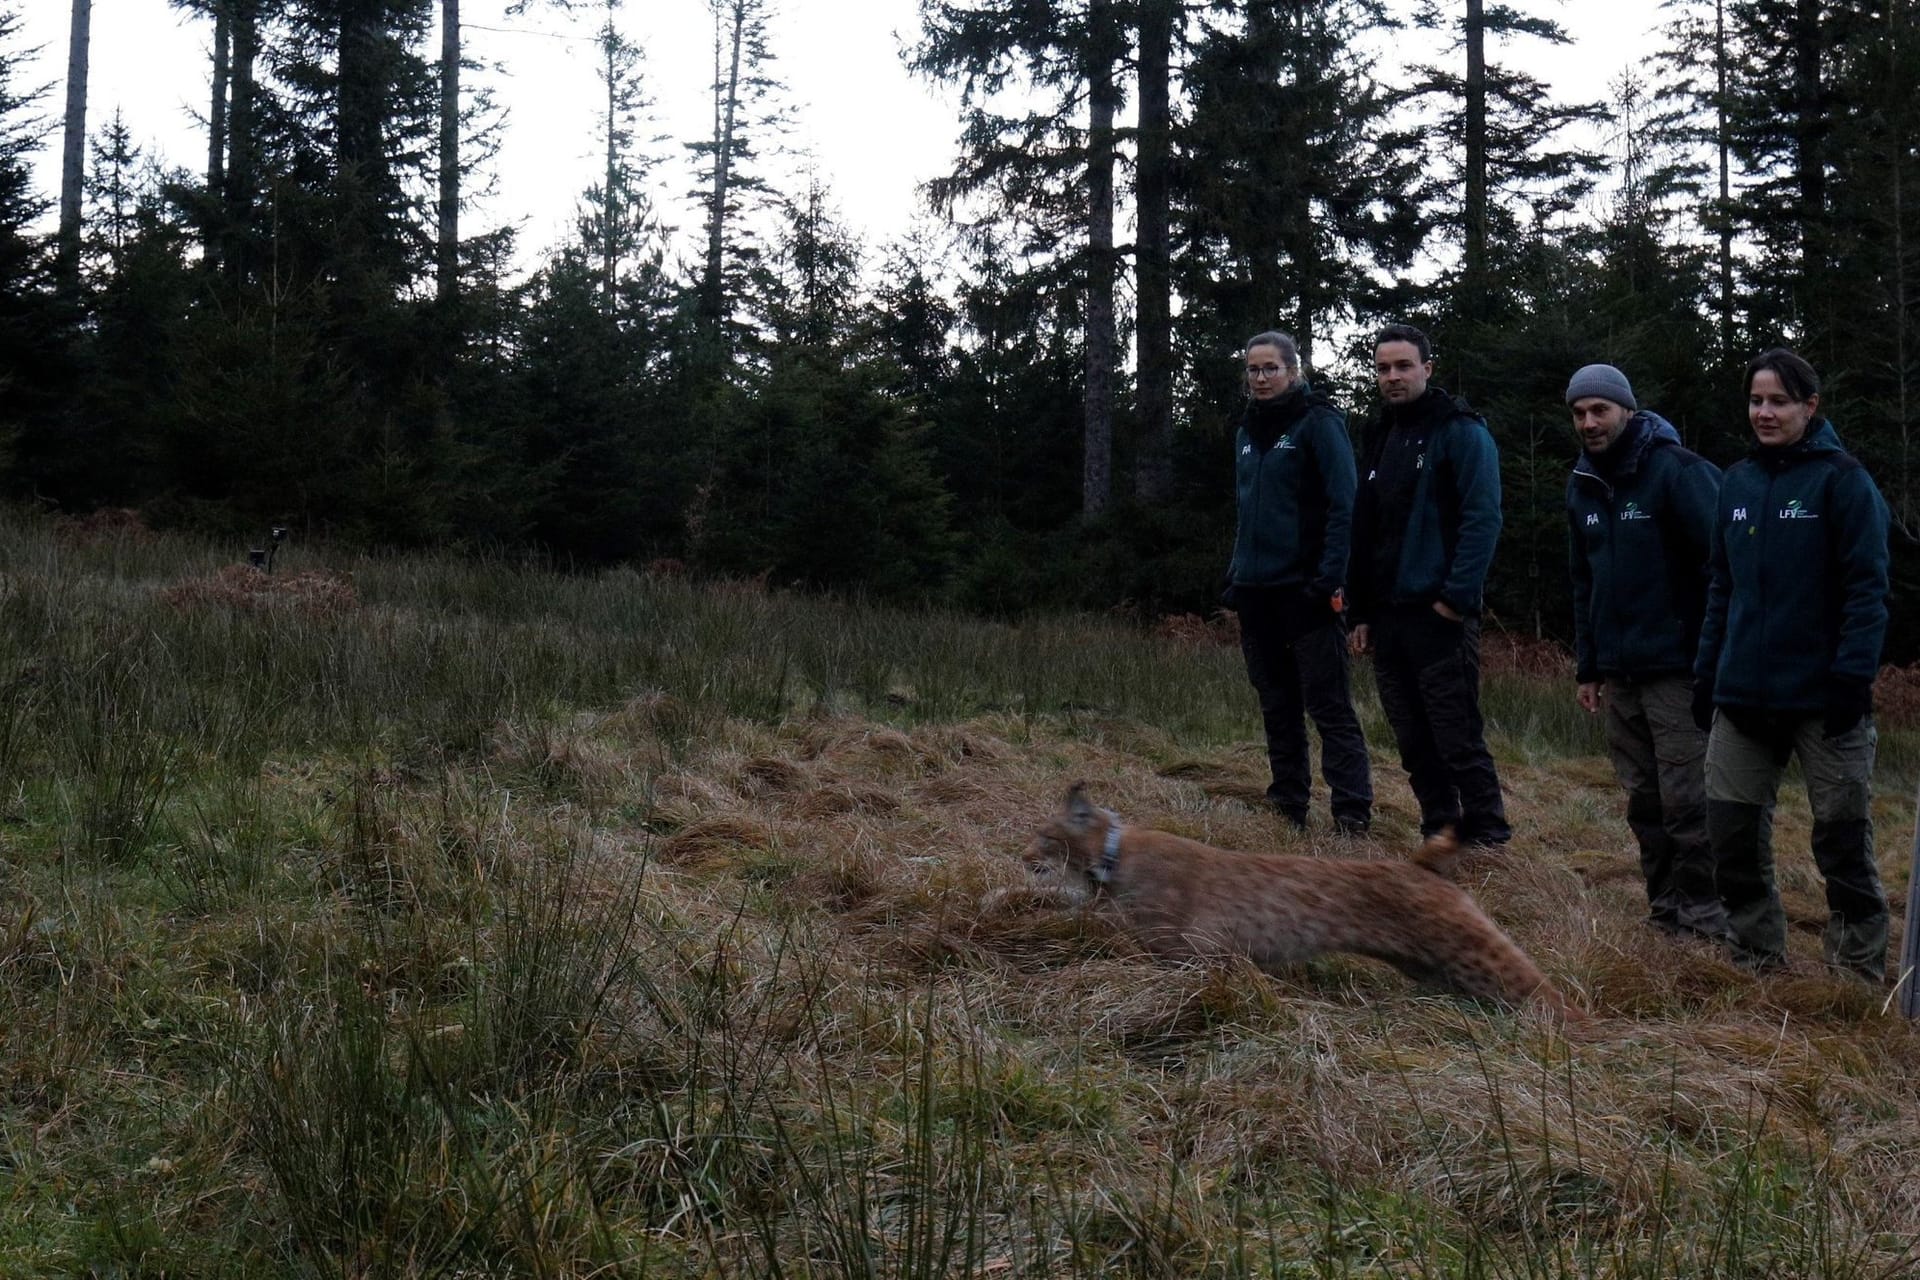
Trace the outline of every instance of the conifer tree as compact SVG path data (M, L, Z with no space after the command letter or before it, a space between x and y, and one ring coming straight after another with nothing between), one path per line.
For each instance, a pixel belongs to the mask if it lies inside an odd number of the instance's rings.
M0 450L11 452L15 437L26 427L33 411L44 408L49 390L44 381L55 356L48 295L49 265L43 244L31 230L47 209L47 201L34 190L30 164L39 143L41 122L36 112L40 93L19 83L25 54L13 46L20 23L19 12L10 0L0 4ZM25 477L14 472L15 485Z
M98 261L101 274L117 274L123 267L128 248L136 233L139 213L146 193L155 185L146 180L147 162L118 107L95 141L88 193L92 198L91 216L83 221L89 230L88 244L83 246L83 264L90 258Z
M186 360L181 341L197 290L188 254L191 231L168 200L168 180L137 142L117 109L95 137L87 186L81 263L87 323L75 352L80 375L62 431L62 463L51 487L70 503L134 505L167 498L160 468L165 442L178 431L177 371Z
M709 137L687 144L698 160L705 249L696 295L696 313L702 350L698 363L712 375L724 368L737 354L744 334L739 312L762 254L744 215L752 207L764 207L771 191L754 166L763 146L773 141L784 127L786 115L776 100L782 87L771 72L774 56L766 38L772 11L770 0L707 0L714 27L712 97L713 123Z
M860 245L841 222L817 177L791 206L769 259L770 277L760 321L765 334L764 373L728 424L702 551L704 566L738 572L768 571L780 581L827 587L861 587L886 596L925 597L940 592L953 555L948 499L935 475L923 427L906 401L889 392L896 371L890 362L870 359L860 295Z
M1407 267L1422 243L1424 186L1413 137L1393 124L1393 99L1376 79L1372 60L1349 34L1383 21L1377 7L1336 0L1307 3L1265 0L1203 27L1186 73L1192 119L1181 132L1181 185L1177 203L1178 273L1188 368L1198 396L1193 412L1199 420L1214 420L1240 387L1237 347L1249 334L1278 325L1296 336L1309 369L1329 356L1325 336L1339 326L1365 325L1384 312L1393 275Z
M597 38L602 105L596 123L603 154L600 177L582 193L571 237L522 289L509 369L512 451L510 496L529 536L556 553L590 564L636 556L677 555L681 507L686 498L686 437L667 393L673 298L664 263L665 243L645 187L654 158L643 147L650 105L642 75L643 51L620 32L613 4L607 4Z
M1735 193L1730 96L1734 54L1728 0L1693 0L1679 5L1665 31L1666 43L1654 58L1658 86L1653 93L1657 118L1674 142L1691 145L1698 158L1679 161L1673 169L1673 189L1686 194L1695 211L1695 221L1715 244L1715 287L1713 300L1719 364L1735 364L1742 345L1738 330L1735 244L1742 214Z
M615 21L615 0L608 0L597 40L600 56L599 74L605 95L598 127L604 146L600 180L584 193L579 228L581 240L598 261L602 306L610 315L619 310L623 284L639 273L651 294L663 287L663 234L646 185L657 160L643 145L639 135L653 104L642 83L643 51L620 31Z
M1458 63L1417 66L1407 97L1429 103L1438 114L1438 152L1427 159L1443 190L1441 222L1452 230L1462 253L1453 307L1471 321L1490 320L1510 310L1517 262L1547 220L1567 214L1589 190L1602 161L1595 153L1562 137L1568 125L1599 120L1604 112L1596 103L1560 103L1541 79L1488 55L1503 41L1525 38L1565 44L1567 35L1557 23L1502 4L1489 9L1479 0L1461 0L1461 8L1451 15L1431 0L1418 17L1421 26L1457 33Z
M1040 300L1052 290L1078 293L1079 436L1081 515L1090 518L1104 509L1112 493L1115 388L1119 377L1115 295L1119 254L1113 239L1116 200L1114 176L1119 138L1114 122L1124 98L1116 70L1125 53L1128 7L1112 0L1057 6L1014 0L932 0L922 5L923 36L909 59L915 72L962 89L961 153L951 174L928 185L933 207L980 236L996 257L1010 248L1029 265L1012 293Z

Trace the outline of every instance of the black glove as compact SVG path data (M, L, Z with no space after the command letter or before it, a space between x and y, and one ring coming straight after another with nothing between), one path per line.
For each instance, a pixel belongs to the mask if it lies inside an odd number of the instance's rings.
M1702 732L1711 731L1715 707L1714 698L1714 687L1711 682L1696 680L1691 699L1691 712L1693 721Z
M1871 683L1854 678L1833 676L1828 678L1825 710L1823 720L1824 736L1829 739L1841 736L1852 730L1872 709Z

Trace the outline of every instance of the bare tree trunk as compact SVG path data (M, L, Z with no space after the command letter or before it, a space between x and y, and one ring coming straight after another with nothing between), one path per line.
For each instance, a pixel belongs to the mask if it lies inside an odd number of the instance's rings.
M1824 336L1824 327L1816 328L1816 287L1823 274L1826 256L1826 191L1824 151L1825 120L1823 114L1821 75L1820 0L1797 0L1792 35L1793 71L1795 86L1795 169L1802 258L1801 279L1796 292L1806 337Z
M258 28L254 0L235 0L232 6L233 35L230 106L227 121L228 156L225 179L225 218L226 246L221 258L231 281L243 281L249 266L245 249L245 233L251 214L254 181L253 138L254 69L258 53Z
M460 0L441 0L442 36L440 90L439 153L439 217L437 248L436 300L444 307L455 299L458 289L458 231L460 168L459 146L460 132L459 79L461 53Z
M1910 391L1915 367L1910 347L1908 256L1906 247L1904 186L1906 147L1889 147L1890 181L1891 280L1893 311L1893 348L1892 369L1897 398L1895 409L1900 441L1900 490L1895 505L1900 529L1913 536L1915 513L1913 467L1912 395ZM1887 50L1891 79L1897 83L1902 59L1900 44L1902 29L1893 6L1887 12Z
M1105 511L1111 499L1114 370L1116 361L1114 214L1115 119L1118 95L1115 77L1117 19L1110 0L1094 0L1089 11L1087 44L1089 103L1088 164L1088 201L1089 253L1085 318L1085 370L1083 516L1090 520Z
M1464 264L1471 303L1477 303L1487 272L1488 194L1487 91L1485 56L1485 21L1483 0L1467 0L1464 34L1467 63L1465 87Z
M222 2L214 7L215 24L211 74L211 95L209 107L208 152L206 184L209 196L218 200L223 185L227 123L227 98L229 90L231 28L228 7Z
M745 27L745 0L714 0L713 10L715 19L714 139L713 175L709 203L708 243L701 292L701 312L712 336L717 338L725 320L724 263L727 206Z
M1294 278L1297 282L1297 306L1292 322L1294 337L1303 369L1311 367L1318 315L1321 311L1322 266L1311 198L1306 182L1295 182L1290 203L1290 224L1285 231ZM1309 35L1306 7L1302 6L1289 16L1295 43L1304 43ZM1300 68L1296 74L1318 76L1319 69Z
M1901 147L1891 148L1892 209L1891 214L1894 308L1894 368L1897 393L1896 419L1899 424L1901 444L1901 489L1898 504L1902 528L1914 529L1911 408L1910 386L1913 364L1909 349L1907 258L1904 239L1904 168Z
M1163 503L1171 496L1173 431L1170 248L1170 173L1171 139L1170 86L1173 31L1179 0L1143 0L1140 6L1137 164L1135 185L1136 225L1136 354L1141 442L1135 492L1144 503Z
M338 248L333 268L335 278L334 305L349 330L368 310L383 287L373 259L380 236L381 211L379 207L387 162L382 127L386 106L384 85L378 70L383 26L379 0L351 0L340 7L337 51L335 157L335 181L339 199Z
M71 284L77 284L78 272L86 140L86 113L88 88L91 0L72 0L68 70L67 77L58 240L62 276Z
M619 76L616 63L617 51L612 5L610 0L603 36L604 71L606 96L606 146L601 234L602 291L604 309L609 316L615 312L617 254L616 247L619 216L618 121Z
M1728 118L1728 66L1725 0L1715 0L1716 124L1718 151L1719 200L1718 206L1719 306L1723 361L1731 362L1735 350L1734 307L1733 203L1731 199L1730 132Z

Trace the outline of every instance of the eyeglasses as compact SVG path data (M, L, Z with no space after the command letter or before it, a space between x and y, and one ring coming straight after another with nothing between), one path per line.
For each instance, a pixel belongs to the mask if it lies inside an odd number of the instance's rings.
M1264 378L1269 379L1279 377L1284 371L1281 365L1265 364L1267 365L1247 366L1246 371L1248 377L1254 379Z

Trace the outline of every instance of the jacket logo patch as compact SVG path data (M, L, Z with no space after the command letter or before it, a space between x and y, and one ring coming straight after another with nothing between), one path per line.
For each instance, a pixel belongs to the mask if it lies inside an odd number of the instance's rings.
M1251 455L1253 450L1250 444L1246 445L1243 445L1240 452L1242 456Z
M1593 527L1600 524L1600 516L1596 513L1588 513L1585 519L1585 523L1587 527Z
M1748 517L1748 512L1746 507L1738 507L1733 509L1731 518L1732 522L1737 523L1746 521Z
M1820 518L1818 513L1805 509L1800 499L1792 499L1778 514L1778 518L1785 520L1795 520L1816 519Z
M1424 468L1425 454L1422 452L1417 456L1415 469L1418 471Z
M1294 450L1297 446L1291 437L1281 439L1277 446L1278 450Z
M1640 508L1635 501L1629 501L1619 513L1618 518L1623 521L1652 519L1651 515Z

